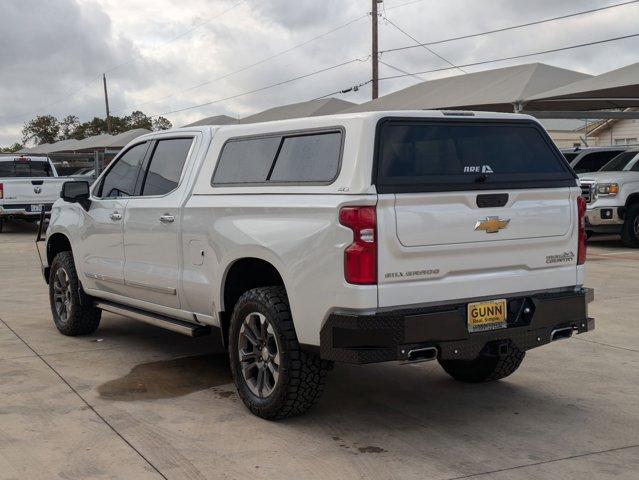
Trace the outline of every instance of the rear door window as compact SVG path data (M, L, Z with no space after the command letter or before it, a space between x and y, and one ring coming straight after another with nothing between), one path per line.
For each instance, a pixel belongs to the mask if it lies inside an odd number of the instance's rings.
M378 133L378 144L376 180L378 191L382 193L509 188L536 188L575 184L575 179L566 161L540 127L533 122L441 121L387 120L381 123Z
M145 196L158 195L163 195L168 193L176 188L179 182L185 162L192 143L194 138L191 137L187 138L176 138L159 140L156 145L147 170L142 188L141 195Z
M228 184L327 183L336 178L341 160L342 136L341 130L303 134L277 134L267 137L230 139L223 148L212 181L212 185Z

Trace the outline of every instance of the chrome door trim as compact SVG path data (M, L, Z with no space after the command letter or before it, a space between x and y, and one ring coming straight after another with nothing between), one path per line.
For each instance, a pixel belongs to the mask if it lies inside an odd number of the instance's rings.
M96 280L108 282L123 285L125 284L124 280L116 277L113 277L106 275L94 273L86 272L84 273L85 277Z
M145 289L161 293L173 295L177 294L176 288L167 287L152 285L141 282L133 281L129 280L125 280L125 284L133 287Z

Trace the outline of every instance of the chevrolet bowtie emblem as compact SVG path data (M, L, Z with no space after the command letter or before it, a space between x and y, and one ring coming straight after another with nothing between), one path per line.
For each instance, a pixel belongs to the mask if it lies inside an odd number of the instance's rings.
M496 216L489 216L485 219L476 222L474 230L476 231L483 230L487 233L497 233L498 231L507 227L511 219L501 219Z

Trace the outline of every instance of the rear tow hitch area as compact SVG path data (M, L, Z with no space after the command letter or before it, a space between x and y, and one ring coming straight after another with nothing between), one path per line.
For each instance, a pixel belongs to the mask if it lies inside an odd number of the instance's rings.
M571 326L572 327L568 327L556 329L551 332L550 339L551 342L561 340L567 339L571 338L571 337L573 333L573 327Z
M400 363L417 363L436 360L438 356L438 348L430 346L428 347L424 347L402 348L400 351Z

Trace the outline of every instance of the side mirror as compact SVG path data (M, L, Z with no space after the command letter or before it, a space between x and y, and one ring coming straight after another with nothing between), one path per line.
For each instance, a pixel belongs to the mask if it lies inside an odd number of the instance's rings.
M88 181L68 181L62 184L61 198L66 201L72 203L79 203L86 211L90 204L90 186Z

